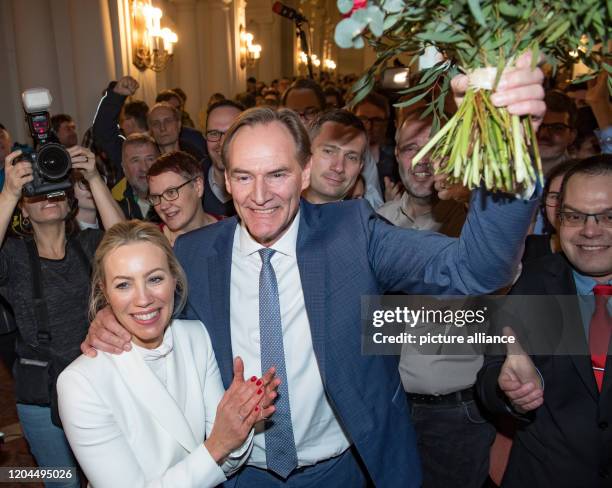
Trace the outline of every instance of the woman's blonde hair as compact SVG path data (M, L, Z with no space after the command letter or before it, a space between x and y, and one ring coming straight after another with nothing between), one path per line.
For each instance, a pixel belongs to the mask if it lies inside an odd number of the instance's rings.
M142 242L149 243L161 249L167 258L170 272L176 280L176 298L173 316L177 315L185 305L187 298L187 280L183 269L175 256L167 239L157 225L139 220L131 220L118 223L106 231L95 253L92 268L92 279L91 294L89 304L89 316L92 321L97 312L108 304L104 292L105 275L104 268L104 260L109 253L117 248L128 244Z

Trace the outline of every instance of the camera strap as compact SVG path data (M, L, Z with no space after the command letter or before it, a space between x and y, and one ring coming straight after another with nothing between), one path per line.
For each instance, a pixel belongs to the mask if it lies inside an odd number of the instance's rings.
M51 360L50 346L51 336L48 324L48 312L42 289L42 275L39 256L37 250L36 245L33 238L29 238L24 240L28 253L32 275L32 293L34 317L37 328L37 340L40 347L40 351L45 355L47 360Z
M34 316L37 328L37 340L41 351L47 360L51 360L51 355L50 345L52 337L49 329L47 305L43 294L41 265L35 241L33 238L24 240L28 253L32 275L32 292ZM67 250L71 247L78 257L90 277L91 273L91 264L80 243L76 237L69 237L67 244Z

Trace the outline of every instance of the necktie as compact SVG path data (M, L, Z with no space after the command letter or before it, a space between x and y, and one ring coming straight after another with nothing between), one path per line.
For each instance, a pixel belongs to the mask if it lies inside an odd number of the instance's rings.
M612 329L612 320L608 312L607 307L608 297L612 295L612 285L596 285L593 289L595 297L595 310L590 321L589 332L589 347L593 369L599 392L602 387L608 350L608 346Z
M272 366L275 366L277 375L283 380L277 390L278 396L275 403L276 410L270 421L267 422L265 431L266 459L268 469L285 479L297 466L297 454L292 425L283 341L278 288L275 273L270 261L275 251L268 248L258 250L262 261L262 266L259 279L259 312L261 355L261 364L262 374Z

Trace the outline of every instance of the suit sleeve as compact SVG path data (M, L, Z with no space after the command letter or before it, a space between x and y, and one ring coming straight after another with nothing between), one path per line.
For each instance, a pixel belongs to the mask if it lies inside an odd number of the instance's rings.
M208 353L207 358L206 379L204 391L204 398L206 414L206 438L211 433L216 415L217 407L221 400L225 391L223 386L222 381L210 339L206 331L206 338ZM234 451L226 458L221 467L226 476L230 476L238 470L246 461L251 453L254 433L254 429L251 429L249 435L241 447Z
M160 488L213 487L227 480L223 472L209 454L203 444L167 470L161 477L151 480L141 468L126 438L129 434L122 431L113 417L111 410L98 396L96 390L86 377L74 370L66 370L59 376L57 384L60 415L63 427L74 454L92 486L99 488L114 488L124 486L134 488ZM148 450L156 446L142 446Z
M93 126L93 130L94 144L105 152L118 173L119 177L123 175L122 164L122 147L125 139L121 133L118 125L120 112L127 97L118 94L113 91L114 81L109 86L99 103L95 116Z
M527 230L537 203L537 192L531 200L506 198L477 190L473 192L468 215L459 238L450 238L436 233L397 228L369 213L366 232L369 236L368 257L378 281L384 291L400 291L413 294L435 295L444 294L488 294L513 282L521 255Z

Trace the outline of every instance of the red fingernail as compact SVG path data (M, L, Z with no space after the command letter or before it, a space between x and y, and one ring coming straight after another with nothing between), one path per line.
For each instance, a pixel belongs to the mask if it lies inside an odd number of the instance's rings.
M261 392L264 390L260 389L257 391L258 396L259 395L263 393Z
M256 385L259 386L262 384L262 380L261 379L257 381Z
M255 409L254 409L256 412L259 411L259 406L255 406Z
M252 382L254 382L258 379L257 378L256 376L252 376L251 379Z

